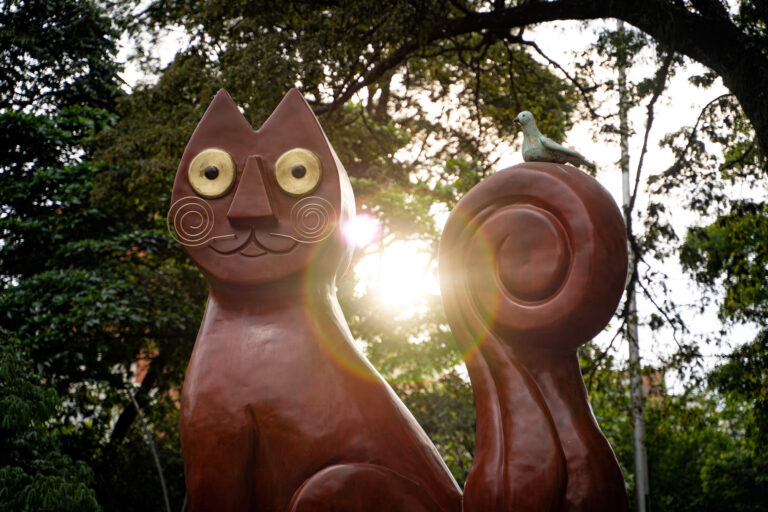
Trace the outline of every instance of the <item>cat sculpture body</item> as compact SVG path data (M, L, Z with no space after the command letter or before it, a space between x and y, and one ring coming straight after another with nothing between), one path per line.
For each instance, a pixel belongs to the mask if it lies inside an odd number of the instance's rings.
M169 221L178 240L201 269L210 285L209 299L183 387L180 428L190 512L300 511L327 510L392 511L461 511L461 492L427 435L381 377L357 351L335 296L335 278L348 264L351 252L341 235L340 226L354 214L354 200L347 175L304 98L294 88L259 130L253 130L224 89L217 94L188 143L174 183Z

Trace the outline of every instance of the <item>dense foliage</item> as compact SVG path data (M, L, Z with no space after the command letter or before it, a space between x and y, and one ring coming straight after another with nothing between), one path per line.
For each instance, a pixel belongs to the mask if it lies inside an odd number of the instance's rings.
M59 2L14 2L2 4L2 35L9 40L1 55L2 76L13 80L2 87L0 179L3 289L0 299L0 324L18 338L18 348L6 348L27 356L46 384L41 410L26 420L33 436L52 429L51 446L80 461L68 473L64 461L58 477L50 470L28 468L52 477L39 483L46 491L39 496L33 487L16 497L31 509L97 509L96 499L103 507L135 509L140 500L160 496L161 491L141 430L132 422L137 413L126 392L134 386L137 364L146 370L141 386L134 390L138 403L147 408L152 401L151 416L170 434L156 440L166 452L165 463L180 473L178 447L172 434L176 405L169 391L179 388L206 294L197 276L183 260L176 262L180 253L154 221L135 222L127 216L97 208L91 201L94 179L104 168L93 160L93 139L116 123L115 106L121 93L115 54L119 31L107 12L89 2L63 1ZM15 495L23 475L12 467L17 483L7 491ZM96 490L96 497L85 488L85 484ZM30 394L23 399L35 403Z
M25 347L5 331L0 331L0 409L3 413L0 429L0 452L3 456L0 465L0 510L21 512L42 510L79 511L100 511L94 491L89 487L93 480L93 471L84 461L74 461L61 451L60 432L51 429L48 422L56 418L62 400L54 389L44 384L40 375L34 371Z
M619 129L610 108L616 83L595 79L599 60L614 62L621 43L632 56L653 43L658 74L631 85L632 107L652 109L670 74L684 72L686 60L637 31L626 42L605 31L574 77L545 64L538 47L517 29L536 19L488 23L495 8L497 21L561 4L577 8L589 2L290 2L200 2L155 0L134 17L129 2L13 0L0 4L0 325L4 329L0 351L0 510L165 510L158 470L163 472L172 509L184 502L183 472L177 432L178 393L207 295L203 278L164 230L171 184L185 143L217 89L226 87L254 127L261 124L289 87L300 85L353 180L359 209L381 219L382 239L358 255L358 259L408 239L434 255L440 233L433 213L451 208L462 194L494 170L500 144L517 134L512 118L522 109L533 110L544 133L559 140L577 117L600 116L603 141L614 144ZM723 320L764 322L768 313L765 203L753 197L731 200L733 188L764 184L765 166L753 120L732 95L707 105L697 124L666 137L676 163L649 178L649 209L636 214L635 250L644 257L678 255L710 299L719 303ZM703 382L686 383L684 393L656 389L646 411L653 510L765 510L768 429L766 391L766 332L736 351ZM460 362L437 295L429 296L410 313L398 315L380 305L371 290L359 290L350 272L338 286L349 324L375 366L389 379L433 439L459 482L467 476L474 444L472 390L455 366ZM632 451L626 371L607 351L590 344L580 354L597 418L614 446L632 492ZM154 77L128 91L121 89L115 48L124 32L144 42L137 57ZM721 24L736 26L765 53L765 18L760 2L745 2ZM182 27L190 39L163 68L150 58L154 38L170 27ZM681 242L671 224L668 203L677 193L702 220ZM685 329L673 303L662 300L650 326ZM695 343L689 340L661 371L698 365ZM717 20L719 2L700 1L683 10L694 16ZM712 84L716 72L690 78L702 88ZM152 461L151 448L157 451L161 469ZM137 418L137 406L146 419L147 429ZM644 278L666 281L649 271ZM585 10L579 18L600 17Z

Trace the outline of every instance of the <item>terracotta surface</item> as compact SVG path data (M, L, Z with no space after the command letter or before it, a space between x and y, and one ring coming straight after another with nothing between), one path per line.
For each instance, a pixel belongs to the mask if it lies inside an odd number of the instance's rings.
M474 187L457 205L447 222L440 245L439 271L445 309L455 337L466 358L477 407L477 441L473 466L465 488L464 511L534 510L539 511L626 511L627 503L623 479L613 452L594 419L580 371L576 349L604 328L614 312L622 294L627 267L626 239L622 217L611 196L593 179L569 165L527 163L498 172Z
M188 143L174 185L169 223L175 233L198 234L193 245L184 245L189 255L201 268L211 286L207 306L183 387L180 426L190 512L325 510L382 511L460 511L461 492L430 440L395 394L355 347L335 295L336 274L347 267L351 250L340 235L339 224L354 214L354 202L348 178L305 100L293 89L259 130L254 132L225 91L219 91ZM188 165L197 154L211 147L229 152L237 167L237 181L227 194L215 199L200 199L188 183ZM323 170L321 183L304 197L285 194L276 183L274 164L283 153L294 148L306 148L319 157Z
M354 215L354 200L347 175L306 102L292 89L261 128L253 130L224 90L217 94L188 143L177 172L168 219L169 230L204 273L211 291L183 388L180 427L190 511L462 511L626 510L624 486L614 455L592 416L576 358L576 348L602 329L618 304L626 271L625 227L611 198L595 181L568 165L528 164L496 173L469 192L449 218L440 248L440 272L446 310L457 340L466 355L478 411L475 460L464 497L424 431L377 372L356 349L335 295L335 277L349 265L351 251L341 235L341 225Z

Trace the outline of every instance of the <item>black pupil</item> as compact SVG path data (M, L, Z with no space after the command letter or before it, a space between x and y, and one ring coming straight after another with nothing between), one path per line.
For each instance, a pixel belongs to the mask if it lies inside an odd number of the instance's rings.
M211 165L206 168L204 172L206 178L213 180L217 178L219 174L219 169L215 166Z
M291 171L292 175L297 179L302 178L306 175L306 168L302 165L294 165Z

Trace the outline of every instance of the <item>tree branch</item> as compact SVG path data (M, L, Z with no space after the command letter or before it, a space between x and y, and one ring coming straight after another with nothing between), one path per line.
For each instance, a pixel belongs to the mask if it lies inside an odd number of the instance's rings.
M643 142L637 166L634 185L628 208L628 223L630 222L629 217L629 213L633 211L638 192L641 173L645 155L647 151L647 146L650 132L654 119L654 112L655 104L665 88L670 68L674 57L674 53L671 49L666 56L661 67L656 74L654 88L652 96L646 108L647 112L646 123Z
M598 119L606 117L597 113L592 104L587 91L577 79L569 74L559 63L555 61L545 54L535 42L527 40L519 39L517 42L531 47L552 65L562 72L565 77L578 89L593 119Z
M155 385L159 377L163 370L165 364L159 356L152 359L148 369L135 396L138 403L144 406L150 391ZM137 416L137 412L135 408L129 404L123 410L115 424L110 439L110 444L117 444L126 436L131 425Z
M734 95L727 93L718 96L709 102L702 108L692 129L687 138L686 146L680 154L681 156L668 168L661 174L667 176L676 172L685 166L688 167L685 162L685 155L692 146L695 139L695 136L707 110L720 101L725 98Z
M587 373L586 386L588 391L592 391L593 380L600 363L607 355L620 335L622 334L627 322L626 314L621 316L622 321L607 347L601 351L597 358L595 358Z
M702 15L687 9L684 3L667 0L626 0L619 2L612 0L557 0L549 2L529 1L519 5L480 13L470 12L458 17L446 18L435 23L426 34L415 34L339 93L330 104L318 106L317 113L328 113L347 101L359 90L377 80L388 71L401 65L427 45L462 35L485 32L507 33L513 28L555 20L584 20L610 18L619 18L647 33L659 41L672 47L677 51L711 68L721 76L725 84L737 98L756 131L762 150L768 154L768 90L763 85L768 82L768 62L759 45L745 34L727 17Z

